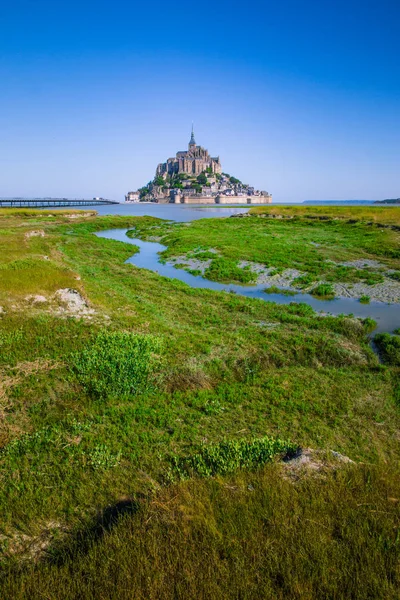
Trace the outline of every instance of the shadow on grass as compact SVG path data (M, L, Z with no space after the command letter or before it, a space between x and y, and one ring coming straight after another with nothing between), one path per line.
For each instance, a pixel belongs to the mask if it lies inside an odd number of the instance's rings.
M97 543L119 523L122 518L135 515L139 510L141 503L138 499L133 500L128 499L120 501L113 505L108 506L101 512L90 526L79 530L60 541L49 548L44 558L44 562L57 566L61 566L70 560L80 556L84 556L90 551L91 547Z

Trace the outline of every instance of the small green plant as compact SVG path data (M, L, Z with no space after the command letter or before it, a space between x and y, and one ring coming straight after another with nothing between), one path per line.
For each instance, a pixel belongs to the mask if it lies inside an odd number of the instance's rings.
M104 330L98 334L93 343L82 351L71 355L71 366L78 380L88 394L97 398L103 398L109 396L128 396L145 391L148 387L150 374L155 361L154 354L160 349L160 342L155 336L136 334L128 332L111 332Z
M299 286L300 287L307 287L315 282L316 276L310 273L306 274L298 277L294 279L292 283Z
M367 275L369 276L365 278L364 282L368 285L375 285L379 283L383 283L384 282L384 278L382 274L372 272Z
M384 362L390 365L395 366L400 366L400 338L396 336L391 335L387 333L381 333L374 336L374 341L381 355Z
M363 304L369 304L370 302L370 296L366 295L363 295L359 298L359 302Z
M377 325L376 321L369 317L364 318L362 321L364 328L367 334L368 333L372 332L376 327Z
M388 274L388 276L392 279L396 281L400 281L400 271L395 271L393 272Z
M334 289L332 285L330 284L318 284L310 293L314 296L327 299L333 299L335 295Z
M276 287L278 286L271 286L269 287L264 289L264 292L268 294L279 294L287 296L293 296L297 294L297 292L292 290Z
M396 335L400 335L400 328L397 328L392 332Z
M219 256L213 258L212 262L205 271L205 276L210 280L230 283L231 282L237 282L247 284L255 282L257 278L257 274L250 270L238 267L236 261Z
M95 447L87 456L88 460L88 464L95 470L100 469L108 469L117 466L120 461L121 453L113 454L105 444L102 444Z
M296 445L278 438L263 437L250 440L225 440L217 444L203 445L196 453L186 457L173 456L171 460L172 464L172 474L176 474L179 478L184 479L193 475L197 475L201 477L209 477L214 475L231 473L241 469L254 469L272 460L275 455L293 452L297 449Z

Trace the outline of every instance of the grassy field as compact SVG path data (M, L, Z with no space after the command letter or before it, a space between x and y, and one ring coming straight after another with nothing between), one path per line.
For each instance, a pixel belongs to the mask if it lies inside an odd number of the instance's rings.
M328 220L326 219L354 220L359 222L400 226L400 207L396 207L390 206L386 207L380 206L324 206L300 205L296 206L290 205L270 205L268 206L252 207L250 210L252 214L260 215L260 214L280 216L294 218L319 219Z
M1 432L0 542L3 550L1 598L59 598L104 598L396 598L399 582L399 439L400 409L398 347L386 339L387 364L380 364L367 343L371 323L352 319L317 316L307 305L279 305L223 293L195 289L123 262L135 251L131 245L95 237L92 232L114 227L132 228L133 235L162 237L167 256L217 249L226 261L274 262L274 267L297 264L322 274L319 257L337 256L339 249L344 260L376 256L391 269L397 264L398 234L395 230L357 223L251 218L196 221L188 225L166 223L150 218L97 217L92 214L0 212L0 382ZM299 446L325 452L322 469L313 474L291 475L279 457ZM65 302L58 290L75 289L82 303L78 308ZM331 450L350 457L353 463L336 466ZM131 373L127 386L124 368ZM309 239L322 245L309 247ZM378 208L379 213L397 210Z

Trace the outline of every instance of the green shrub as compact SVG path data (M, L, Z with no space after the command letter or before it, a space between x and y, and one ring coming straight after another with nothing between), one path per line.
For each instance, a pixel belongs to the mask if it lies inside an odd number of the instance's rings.
M330 284L320 284L314 288L311 292L312 295L323 298L334 298L335 295L333 286Z
M390 278L396 281L400 281L400 271L395 271L389 274L388 275Z
M237 266L237 261L232 260L219 256L215 257L209 266L205 271L205 276L210 280L229 283L233 282L246 283L244 284L255 282L258 275L249 269L244 269Z
M377 346L380 353L385 363L395 366L400 366L400 339L387 333L380 333L375 336L374 341Z
M274 285L264 289L264 292L268 294L279 294L287 296L292 296L297 295L297 292L289 289L281 288L278 287Z
M363 304L369 304L370 302L370 297L367 295L363 295L359 298L359 302Z
M377 322L371 318L370 317L366 317L366 318L362 320L363 325L366 333L370 333L376 328L377 324Z
M103 330L98 334L93 343L82 351L72 355L71 360L72 369L76 375L78 380L88 394L97 398L103 398L109 396L129 396L146 390L149 386L149 377L155 362L154 354L159 350L160 344L159 340L153 336L149 335L136 334L128 332L111 332Z
M398 328L394 330L393 333L396 335L400 335L400 328Z
M240 469L254 469L272 460L275 455L284 453L293 452L297 449L296 445L278 438L263 437L258 439L248 440L235 440L229 441L225 440L217 444L204 445L194 454L186 457L172 456L172 475L176 474L182 479L195 475L206 477L222 474L232 473Z

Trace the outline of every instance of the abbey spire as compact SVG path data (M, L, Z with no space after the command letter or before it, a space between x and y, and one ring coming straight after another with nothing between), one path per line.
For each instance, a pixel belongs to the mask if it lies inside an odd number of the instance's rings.
M193 124L192 122L191 138L189 144L189 149L196 146L196 142L194 137L194 133Z

